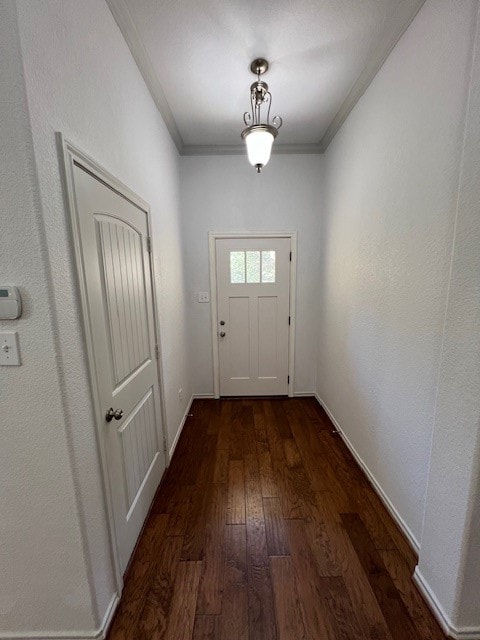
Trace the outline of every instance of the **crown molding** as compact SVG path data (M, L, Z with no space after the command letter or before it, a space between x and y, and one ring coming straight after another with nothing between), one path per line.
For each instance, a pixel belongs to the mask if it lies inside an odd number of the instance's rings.
M321 152L324 153L352 110L368 88L390 54L418 13L426 0L409 0L408 2L398 3L398 9L394 16L390 19L389 24L383 35L381 41L367 62L329 126L326 130L320 142Z
M272 152L276 154L315 154L324 153L354 107L365 92L397 43L409 26L426 0L407 0L398 4L398 10L390 19L381 41L373 52L323 136L318 143L274 145ZM236 155L245 153L244 145L185 145L152 62L146 50L128 6L127 0L106 0L108 6L115 19L161 115L180 155L190 156L209 155Z
M240 144L236 145L185 145L181 151L181 155L186 156L232 155L245 155L245 145ZM272 154L318 154L322 153L320 145L316 143L307 143L303 144L274 144L272 148Z

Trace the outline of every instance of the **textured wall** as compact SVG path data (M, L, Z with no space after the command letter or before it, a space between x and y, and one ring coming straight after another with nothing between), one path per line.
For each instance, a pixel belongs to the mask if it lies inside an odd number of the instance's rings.
M114 592L114 585L85 360L55 139L58 130L150 203L152 211L154 248L162 338L166 404L170 442L174 439L190 394L185 321L184 288L179 216L178 155L126 45L104 0L49 0L42 2L18 0L18 22L36 167L31 156L14 162L15 140L7 138L1 148L12 150L5 168L12 188L5 209L9 221L7 254L2 249L2 272L9 281L20 284L26 297L26 314L18 325L24 366L2 371L11 399L8 438L2 441L2 453L9 461L8 490L8 518L1 521L9 536L2 558L2 628L43 632L89 631L99 626ZM12 62L10 85L22 77L18 55ZM6 49L14 51L14 32L7 31ZM12 92L12 119L22 101ZM27 208L21 204L30 192L37 198ZM185 389L182 403L178 402L178 387ZM29 132L26 111L22 125ZM34 169L38 171L38 191ZM3 257L9 266L3 269ZM90 602L90 585L94 604Z
M446 618L456 627L467 631L474 626L480 638L480 488L480 197L480 72L480 29L477 33L476 55L472 68L471 87L465 133L465 141L458 195L454 239L437 403L419 571L423 580L439 601Z
M318 213L321 190L322 157L318 156L293 156L275 155L259 176L248 162L246 156L184 157L181 162L182 212L185 247L192 374L194 393L213 393L213 383L210 304L197 303L197 292L209 290L208 232L298 231L297 312L295 366L295 391L312 392L315 388L315 347L317 340L316 316L318 311L316 289L318 282L320 219Z
M430 0L425 4L335 138L326 155L322 269L320 304L320 344L317 380L318 393L329 408L417 540L421 538L422 525L442 337L461 148L476 1Z
M0 2L0 84L1 88L0 149L0 211L2 226L0 237L0 271L3 282L19 286L23 301L23 316L17 321L0 321L1 330L19 332L22 367L0 367L0 541L0 636L7 637L12 630L20 634L36 630L54 631L60 628L89 629L95 625L91 603L71 471L56 357L55 328L48 282L50 274L36 180L14 1Z

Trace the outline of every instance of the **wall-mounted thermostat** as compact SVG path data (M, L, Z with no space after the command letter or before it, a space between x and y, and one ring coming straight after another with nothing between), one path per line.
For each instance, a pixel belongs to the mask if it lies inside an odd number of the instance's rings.
M20 293L16 287L0 285L0 320L11 320L19 318L21 316L22 308Z

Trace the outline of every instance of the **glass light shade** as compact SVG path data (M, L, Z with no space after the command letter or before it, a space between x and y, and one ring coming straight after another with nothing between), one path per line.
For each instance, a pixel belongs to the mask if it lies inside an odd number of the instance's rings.
M268 130L252 127L253 128L244 135L247 148L247 152L249 161L254 167L261 168L267 164L270 158L272 146L274 139L274 135Z

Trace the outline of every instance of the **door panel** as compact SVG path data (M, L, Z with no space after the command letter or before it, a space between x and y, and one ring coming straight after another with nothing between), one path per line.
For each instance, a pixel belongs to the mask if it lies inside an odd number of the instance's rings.
M231 297L229 300L228 322L230 339L228 340L230 371L231 378L248 378L250 370L250 350L249 333L250 301L248 297Z
M258 374L260 378L275 378L279 375L277 356L278 346L277 342L278 338L278 298L271 296L259 296L258 301Z
M94 352L95 382L104 417L110 407L123 412L119 419L104 420L100 427L104 437L118 551L122 570L126 568L166 465L165 454L162 445L159 383L155 355L155 331L149 257L147 249L148 222L146 213L75 164L73 175L88 306L88 313Z
M216 263L220 386L220 395L286 395L288 391L289 312L290 304L290 238L223 238L216 240Z
M126 499L127 520L129 517L128 513L138 494L139 490L158 451L158 441L155 420L155 415L153 395L154 390L150 389L147 394L134 409L122 426L117 429L122 442L124 477L126 488Z
M110 344L113 355L113 364L116 384L120 383L150 357L148 326L146 320L146 304L144 272L141 237L137 231L116 218L95 215L99 231L98 235L106 294Z

